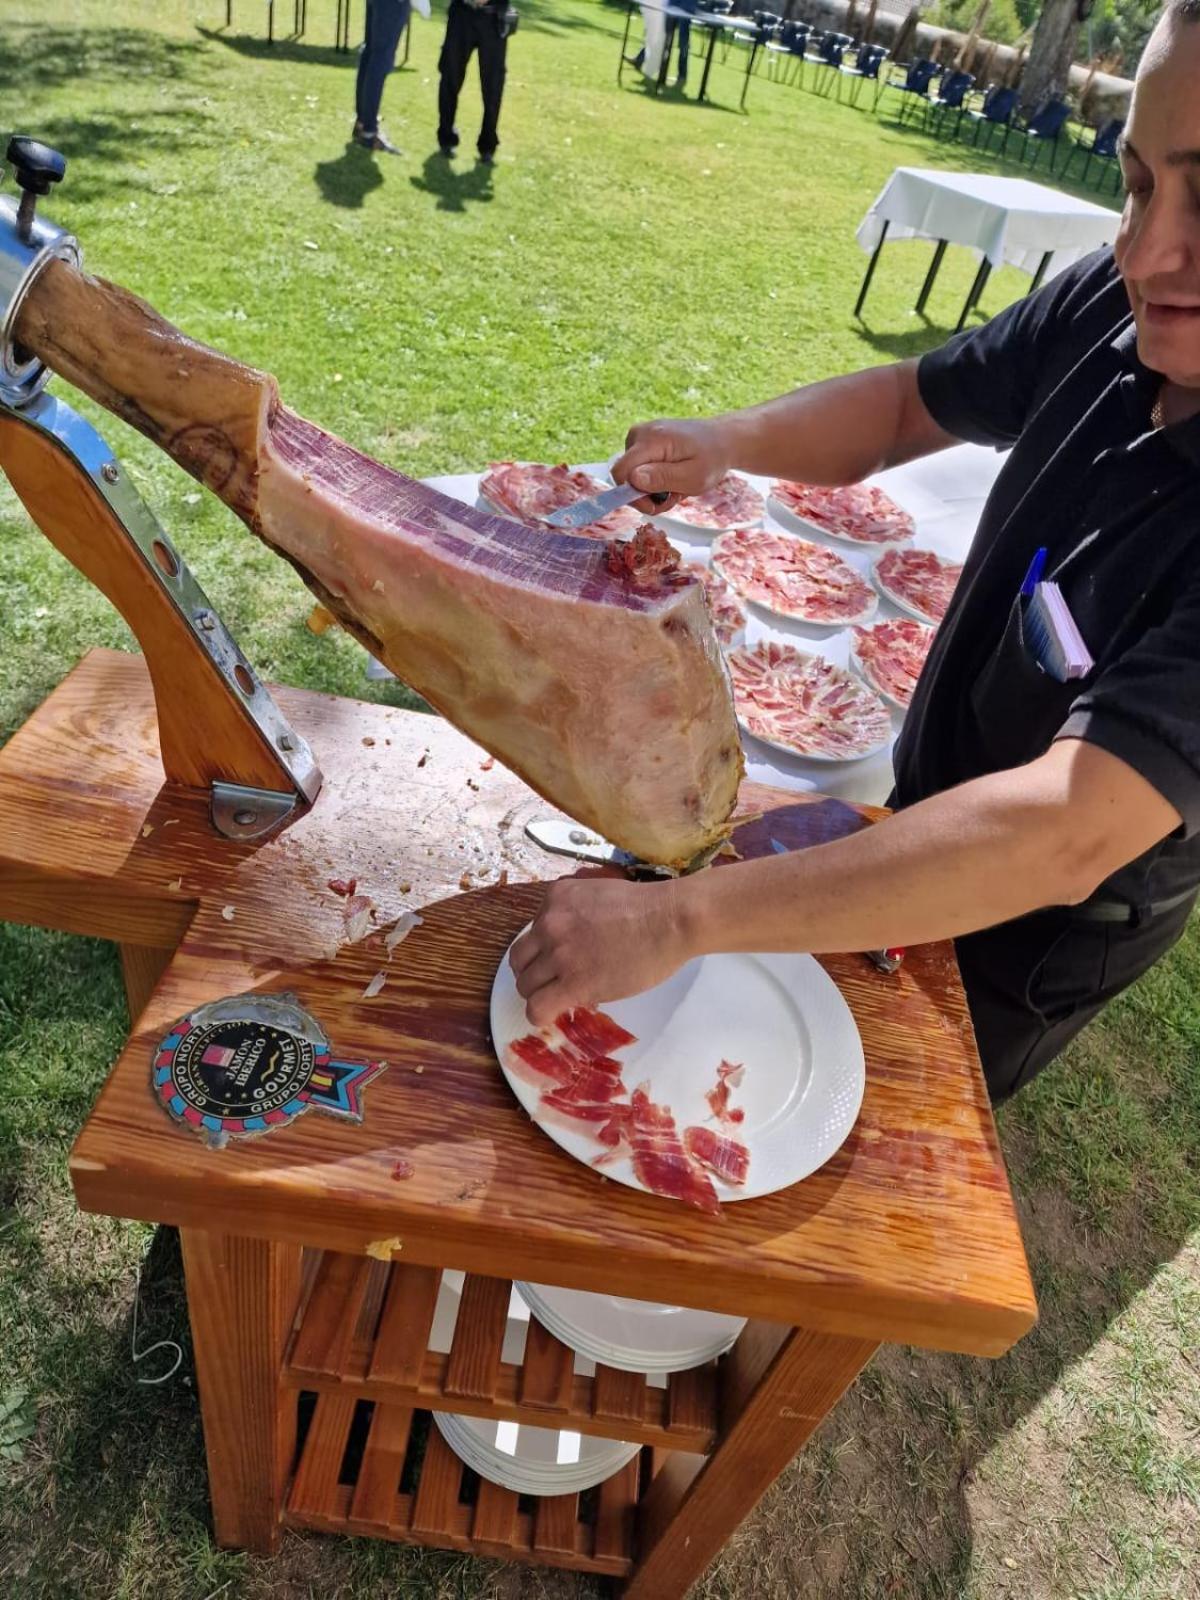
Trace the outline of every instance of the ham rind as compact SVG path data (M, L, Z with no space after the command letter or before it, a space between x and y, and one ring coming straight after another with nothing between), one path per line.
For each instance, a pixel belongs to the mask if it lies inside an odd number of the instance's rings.
M607 1014L584 1007L578 1007L562 1014L556 1019L555 1026L575 1047L585 1053L606 1056L613 1051L635 1043L637 1039Z
M291 562L324 605L400 678L561 810L647 862L682 867L704 856L726 836L743 767L729 686L698 582L679 571L636 583L610 567L603 544L534 529L471 509L380 464L283 407L274 379L194 343L131 295L55 261L39 274L23 301L15 332L20 345L151 438L231 507L261 539Z
M683 1142L687 1155L724 1181L735 1186L743 1185L748 1174L749 1152L742 1144L702 1126L689 1126L684 1130Z

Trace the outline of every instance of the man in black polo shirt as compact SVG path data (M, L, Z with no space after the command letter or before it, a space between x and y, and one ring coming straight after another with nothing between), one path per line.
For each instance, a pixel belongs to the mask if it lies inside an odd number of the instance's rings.
M1200 0L1177 0L1164 14L1141 65L1122 160L1128 195L1116 247L1079 262L1032 296L924 358L812 386L762 406L707 421L653 423L633 429L613 475L648 491L694 494L712 485L730 468L827 484L845 483L965 439L1012 450L990 496L954 599L939 631L896 751L896 816L847 840L660 885L571 879L552 886L534 926L514 948L513 963L532 1021L539 1025L573 1002L601 1003L650 987L695 954L721 950L861 950L955 937L989 1090L1000 1099L1030 1079L1106 1003L1178 939L1200 886L1200 104ZM1057 682L1035 659L1020 588L1039 546L1096 665L1080 683Z

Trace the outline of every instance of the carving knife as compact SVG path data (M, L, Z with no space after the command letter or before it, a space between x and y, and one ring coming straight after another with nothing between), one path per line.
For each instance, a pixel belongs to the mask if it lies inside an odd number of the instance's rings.
M570 530L589 526L610 512L641 498L648 498L660 504L669 497L665 492L648 495L630 484L621 484L557 510L541 520L549 526Z

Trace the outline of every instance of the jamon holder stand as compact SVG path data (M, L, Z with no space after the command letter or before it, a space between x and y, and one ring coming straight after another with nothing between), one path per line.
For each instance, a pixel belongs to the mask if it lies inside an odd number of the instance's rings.
M274 1551L285 1526L381 1537L610 1575L641 1600L684 1595L883 1340L998 1356L1030 1327L1036 1308L952 949L913 950L900 974L884 980L856 955L826 959L865 1041L869 1081L858 1125L837 1156L804 1184L708 1217L610 1183L567 1158L529 1122L501 1080L487 1032L494 971L556 866L524 833L546 805L441 719L260 683L113 453L87 422L43 388L45 376L11 341L19 301L46 259L79 260L75 241L35 216L36 197L63 175L61 157L26 140L9 149L26 199L0 202L0 464L39 527L128 619L143 655L92 650L0 752L0 917L113 940L120 946L132 1031L74 1147L70 1176L83 1209L180 1227L216 1538L223 1545ZM154 1052L179 1018L212 1000L247 993L296 995L342 1057L388 1063L366 1092L362 1122L311 1115L216 1151L168 1117L151 1091ZM501 1359L506 1305L512 1278L748 1314L752 1321L729 1355L658 1388L613 1369L576 1377L570 1352L535 1321L519 1365ZM525 1500L470 1476L424 1419L431 1408L639 1441L645 1451L594 1496ZM749 787L734 842L743 857L818 843L866 824L855 808ZM441 1270L468 1273L450 1354L427 1348ZM377 931L350 946L334 879L354 878L374 902ZM406 909L425 920L389 958L380 934Z

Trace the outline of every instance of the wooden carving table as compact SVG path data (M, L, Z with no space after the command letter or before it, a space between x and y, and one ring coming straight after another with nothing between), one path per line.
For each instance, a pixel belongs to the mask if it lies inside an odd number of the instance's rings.
M914 950L899 975L884 978L857 954L826 959L861 1028L868 1066L866 1098L852 1137L820 1172L784 1193L727 1207L715 1220L610 1183L567 1158L529 1122L500 1077L488 1038L488 1000L496 963L540 897L533 881L563 868L524 840L524 821L551 810L441 720L290 689L277 697L328 775L315 808L267 843L216 838L201 794L163 785L150 681L141 658L97 651L86 658L0 754L0 916L118 941L135 1025L72 1154L71 1175L82 1208L180 1227L217 1539L270 1552L283 1525L371 1535L615 1575L644 1600L683 1595L883 1341L998 1356L1033 1324L1035 1301L951 948ZM342 1052L389 1062L367 1091L361 1125L312 1113L266 1136L214 1151L169 1120L150 1092L151 1051L176 1019L202 1002L248 990L295 992ZM513 1277L749 1315L752 1320L729 1356L658 1388L613 1369L576 1377L569 1352L534 1321L520 1366L501 1361L506 1306ZM434 1428L418 1447L429 1408L635 1439L651 1447L593 1496L528 1500L469 1477ZM734 835L744 855L820 841L864 824L846 805L750 791L743 809L771 814ZM376 903L381 928L406 908L423 908L424 921L388 962L379 936L339 949L344 907L326 881L353 876ZM441 1268L468 1273L450 1354L426 1348ZM361 994L379 968L390 976L375 1000Z

